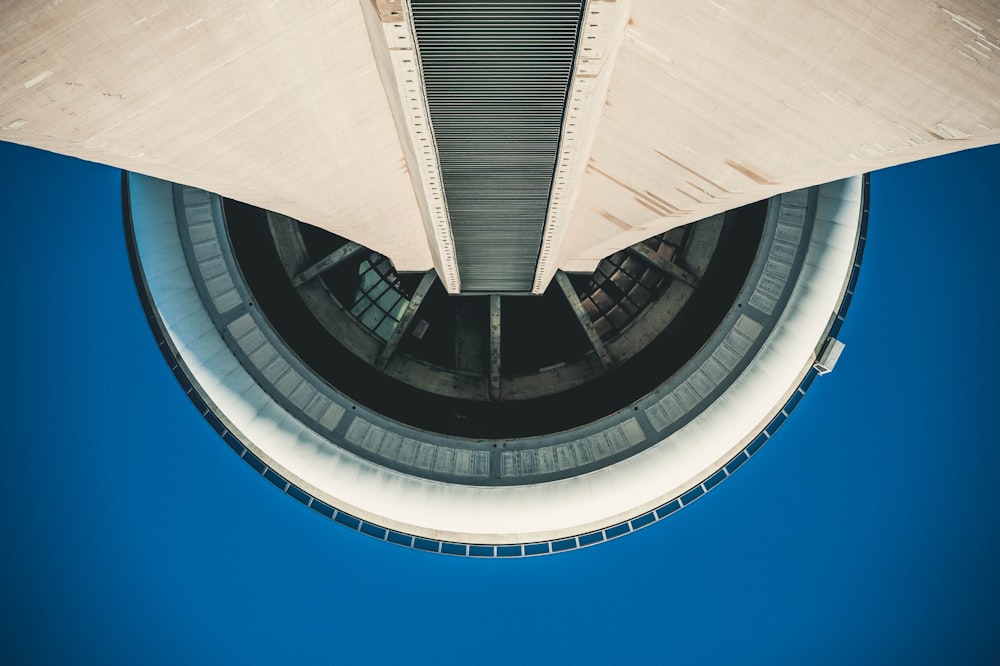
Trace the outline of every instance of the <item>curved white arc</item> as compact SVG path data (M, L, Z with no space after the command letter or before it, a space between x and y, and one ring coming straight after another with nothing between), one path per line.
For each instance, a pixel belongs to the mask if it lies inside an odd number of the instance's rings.
M738 452L779 409L813 360L841 298L853 263L862 199L861 176L821 186L816 222L803 270L777 326L749 367L713 405L684 427L656 445L621 462L574 478L527 486L473 487L420 479L375 465L332 445L290 415L267 395L238 363L210 319L186 271L177 269L185 262L177 237L170 184L133 175L131 196L136 242L150 293L168 334L196 384L243 436L244 443L290 481L329 504L384 527L424 537L473 543L517 543L556 539L606 527L663 504L701 482Z

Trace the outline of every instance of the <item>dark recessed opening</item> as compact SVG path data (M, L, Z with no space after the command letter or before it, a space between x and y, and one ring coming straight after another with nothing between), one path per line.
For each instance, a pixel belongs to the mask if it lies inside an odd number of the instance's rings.
M682 367L710 337L734 303L753 262L766 217L767 201L726 213L716 249L699 284L682 309L656 338L629 360L583 384L552 395L516 401L490 401L446 397L412 386L378 371L331 336L299 298L276 251L264 211L238 202L225 200L225 215L235 254L256 303L286 344L314 371L354 401L388 417L427 431L473 438L507 438L553 433L588 423L631 405ZM527 372L560 358L577 358L595 353L558 288L553 283L545 295L502 298L504 374ZM398 353L412 354L430 363L455 364L455 328L463 316L483 322L488 321L489 296L448 296L438 282L430 290L416 319L431 320L420 338L407 333ZM333 293L349 303L355 292L358 270L371 254L364 252L322 277ZM329 252L345 241L331 234L301 224L311 255ZM400 275L400 288L411 293L421 276ZM587 276L573 276L574 286L583 289ZM478 345L488 345L488 332L482 333ZM488 372L487 368L475 366L468 372Z

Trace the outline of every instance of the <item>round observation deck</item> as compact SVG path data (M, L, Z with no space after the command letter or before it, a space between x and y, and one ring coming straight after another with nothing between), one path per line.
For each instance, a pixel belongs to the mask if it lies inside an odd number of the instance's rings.
M840 326L859 267L867 205L867 179L860 177L786 194L659 235L605 258L592 274L559 274L544 295L448 296L431 274L398 274L386 257L313 227L192 188L126 173L126 218L137 283L155 333L181 384L227 443L276 486L324 515L379 538L428 550L471 555L531 555L597 543L653 522L688 503L728 476L770 437L815 378L814 363Z

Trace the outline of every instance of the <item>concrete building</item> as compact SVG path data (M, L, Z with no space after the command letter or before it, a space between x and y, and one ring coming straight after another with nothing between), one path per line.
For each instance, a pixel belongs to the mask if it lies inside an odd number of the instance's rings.
M323 4L70 2L21 2L1 14L0 138L121 167L136 280L153 329L180 383L227 443L276 486L332 519L385 540L434 551L481 556L531 555L590 545L645 526L691 502L737 469L775 432L817 376L831 369L844 346L836 337L857 281L867 212L866 171L1000 141L1000 9L992 2L839 4L735 2L567 1L525 6L506 3L363 0Z

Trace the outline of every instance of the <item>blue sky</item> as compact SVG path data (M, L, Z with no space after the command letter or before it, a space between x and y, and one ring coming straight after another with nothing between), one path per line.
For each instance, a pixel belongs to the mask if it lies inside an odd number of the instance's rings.
M598 547L542 558L490 561L449 558L383 544L327 521L272 488L216 438L175 384L146 327L130 275L122 231L119 171L0 142L0 190L4 207L0 302L5 397L0 432L5 470L0 489L3 565L0 569L0 661L13 664L442 663L580 662L699 663L997 663L1000 659L1000 511L997 344L1000 147L977 150L873 174L869 238L859 289L841 336L848 344L835 373L819 379L775 439L730 479L690 507L638 533Z

